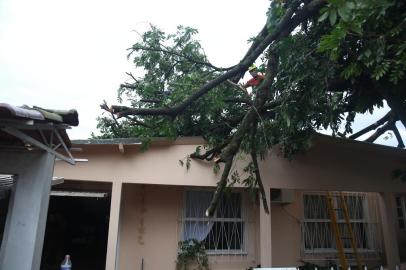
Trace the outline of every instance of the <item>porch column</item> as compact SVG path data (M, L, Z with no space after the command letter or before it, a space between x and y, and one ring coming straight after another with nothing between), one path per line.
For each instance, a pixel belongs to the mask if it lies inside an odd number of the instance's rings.
M382 227L384 242L384 247L388 269L395 269L396 265L400 265L400 258L399 253L397 236L396 232L397 220L395 216L395 205L394 200L393 193L384 192L379 194L379 204L380 212L382 220Z
M263 180L263 183L266 195L268 206L270 212L268 215L264 210L263 205L261 199L260 214L260 252L260 261L261 267L272 267L272 258L271 225L271 215L270 192L270 185Z
M108 241L107 247L106 266L106 270L114 270L118 269L118 262L117 264L118 256L118 246L119 228L120 210L121 202L122 186L122 182L113 182L112 187L111 199L110 214L109 222Z
M7 153L4 152L0 154L0 172L7 173L16 175L10 199L3 239L0 252L0 269L38 270L40 267L42 252L49 200L55 157L49 153L36 151L27 152Z

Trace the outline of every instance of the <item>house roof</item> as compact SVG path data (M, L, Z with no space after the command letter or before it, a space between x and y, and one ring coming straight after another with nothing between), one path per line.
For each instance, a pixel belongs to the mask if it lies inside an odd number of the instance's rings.
M21 131L26 135L40 141L51 141L54 135L54 131L58 130L59 134L66 145L70 147L71 143L66 131L71 126L76 126L79 124L77 111L73 109L71 110L58 110L44 109L40 107L16 106L5 103L0 103L0 144L8 146L24 146L25 142L20 138L5 131L6 128L12 128Z
M366 142L351 139L336 137L331 136L317 133L315 133L314 138L316 142L321 142L329 144L340 144L343 146L368 149L376 151L388 152L395 153L406 156L406 149ZM142 140L135 138L115 138L111 139L98 139L76 140L72 140L72 144L78 146L91 146L114 145L140 145L142 142ZM167 138L152 138L151 140L154 145L182 144L186 145L195 144L206 144L202 137L181 137L174 140Z

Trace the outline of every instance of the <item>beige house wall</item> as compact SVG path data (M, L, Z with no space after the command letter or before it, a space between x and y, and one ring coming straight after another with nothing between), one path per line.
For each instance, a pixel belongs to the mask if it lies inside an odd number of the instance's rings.
M109 270L118 269L122 270L139 269L143 261L144 269L174 269L177 243L180 238L180 219L184 186L207 187L215 187L219 177L213 173L213 163L192 160L190 171L179 165L179 160L184 160L188 154L194 152L197 145L202 145L204 141L194 138L183 138L174 143L161 141L152 145L148 151L142 152L140 145L125 145L121 148L117 145L79 145L84 151L75 153L75 157L89 160L73 167L63 162L57 162L54 175L74 180L122 183L121 201L111 213L119 216L119 220L113 223L116 227L109 232L109 237L117 246L117 259L113 253L108 254ZM261 161L260 168L265 187L284 188L299 190L334 190L376 192L406 192L406 185L400 181L392 179L393 169L402 168L406 162L406 152L402 150L345 140L333 139L326 136L316 136L313 147L306 154L297 154L291 162L283 158L277 150L271 151L265 160ZM231 258L225 261L211 259L212 269L245 269L244 267L253 266L260 262L272 262L272 266L283 266L296 265L300 257L300 225L296 218L301 216L301 192L295 192L295 203L287 205L273 205L269 221L258 209L251 213L250 248L254 251L243 260L235 261ZM248 160L240 157L233 168L240 170ZM271 248L267 246L269 242L273 243ZM267 259L267 252L271 253Z
M294 266L301 265L300 261L301 257L301 231L300 224L302 216L302 192L294 191L294 199L292 203L286 204L272 204L271 215L272 213L272 250L273 266L278 267Z
M183 204L184 187L125 184L123 188L121 213L119 242L118 269L125 270L141 269L142 264L145 270L152 269L175 269L178 241L181 241L181 229L182 225L181 221ZM259 236L256 230L258 219L258 209L254 206L250 200L244 199L244 203L247 210L246 226L247 242L247 254L230 256L222 255L209 255L210 269L215 270L240 269L245 269L258 264L258 248L256 244Z
M319 135L315 137L313 147L304 154L298 154L290 161L282 157L278 150L271 151L265 160L261 162L260 167L262 178L273 188L281 188L311 190L334 190L376 192L406 192L406 185L399 180L394 180L391 175L394 169L402 168L406 162L406 151L388 147L328 137ZM213 173L213 163L192 160L190 171L179 165L179 160L184 160L189 154L194 152L197 146L203 144L202 139L186 138L173 143L169 142L152 145L148 151L142 151L139 145L124 146L124 153L120 153L118 145L81 145L84 151L75 153L75 157L88 159L90 161L72 166L63 162L58 162L55 167L54 175L74 180L98 181L153 184L170 185L215 186L219 177ZM241 156L236 163L235 168L240 170L250 160Z

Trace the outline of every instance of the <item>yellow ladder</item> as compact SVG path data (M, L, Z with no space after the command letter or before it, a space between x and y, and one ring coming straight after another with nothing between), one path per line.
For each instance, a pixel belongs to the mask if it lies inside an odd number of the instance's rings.
M350 221L347 204L345 200L344 196L341 191L339 194L341 209L335 209L334 206L332 193L328 191L327 194L327 207L331 222L331 227L335 237L336 242L336 246L338 253L340 262L342 269L347 270L349 266L345 255L344 248L342 240L343 238L341 235L337 219L336 210L342 210L344 216L345 222L348 228L349 237L354 255L356 260L358 270L362 270L362 265L360 257L357 249L357 245L354 236L353 230Z

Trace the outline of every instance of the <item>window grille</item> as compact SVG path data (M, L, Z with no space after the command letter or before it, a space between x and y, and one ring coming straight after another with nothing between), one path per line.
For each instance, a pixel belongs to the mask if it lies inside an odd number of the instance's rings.
M406 212L406 208L405 197L403 196L397 196L396 199L397 214L399 227L401 230L405 230L406 228L405 222Z
M206 218L205 212L209 205L213 196L213 192L207 191L198 191L190 190L185 192L185 204L183 216L182 240L194 239L204 242L205 247L209 254L241 254L245 252L245 237L246 223L244 218L244 214L242 210L242 193L230 193L223 195L220 199L216 212L212 218Z
M311 193L303 195L304 218L302 224L303 247L305 253L332 253L336 252L336 245L333 232L330 225L331 221L328 214L326 195L322 194ZM350 220L354 233L355 241L359 252L366 252L376 250L375 243L372 238L376 228L376 224L372 224L368 218L368 207L366 193L345 193L345 198L349 212ZM342 236L349 236L348 227L345 222L343 212L338 210L336 212L340 231ZM344 249L346 253L352 253L351 241L349 237L344 237L343 240ZM333 197L334 208L341 209L340 199L337 193Z

